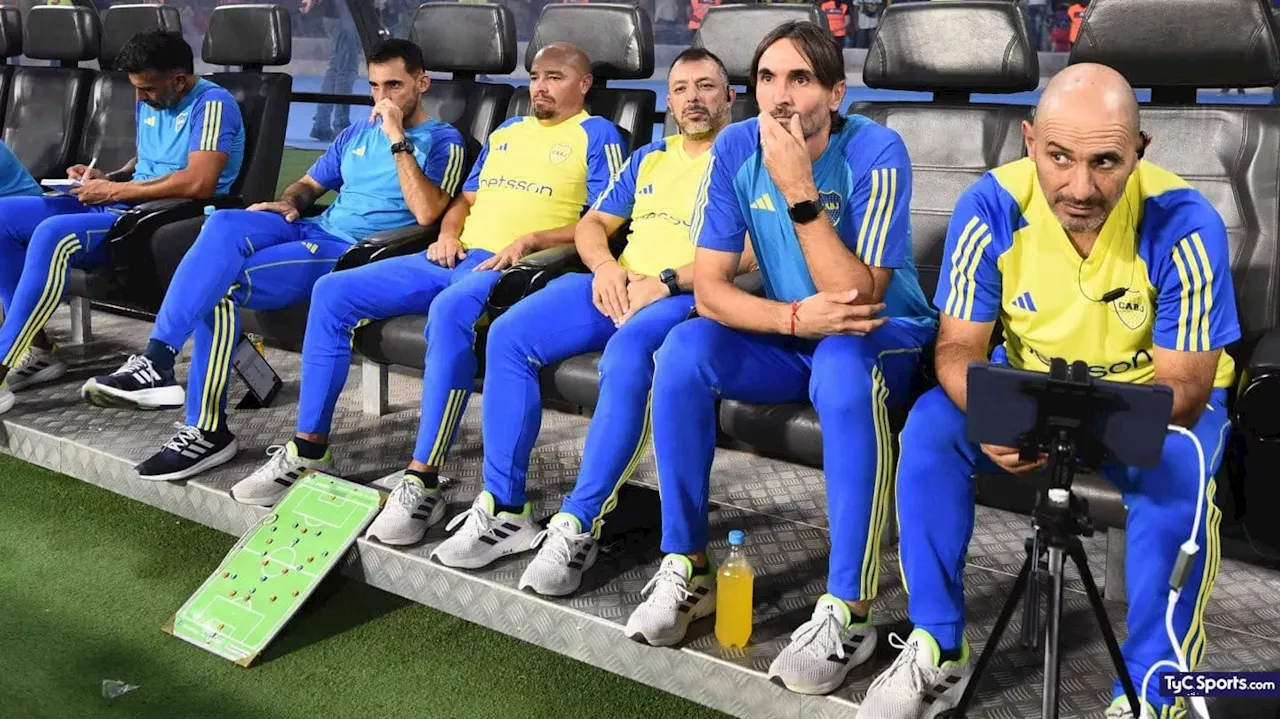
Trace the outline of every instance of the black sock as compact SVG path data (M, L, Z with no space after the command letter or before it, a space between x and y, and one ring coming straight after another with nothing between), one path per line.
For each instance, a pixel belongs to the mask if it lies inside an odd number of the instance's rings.
M156 369L168 372L172 372L177 351L165 344L151 338L144 353Z
M412 477L418 479L426 489L433 489L438 487L438 473L434 472L410 470L405 470L403 475L406 479Z
M961 649L953 649L949 650L940 650L939 664L950 661L957 661L961 659L962 653Z
M865 623L867 620L867 616L858 614L854 612L851 608L849 611L850 617L850 624L853 625Z
M709 562L708 562L701 567L693 566L692 572L692 576L704 576L709 574L711 570L711 566Z
M524 510L524 506L506 505L495 504L494 509L494 516L503 513L507 513L516 515L520 515Z
M296 436L293 441L297 450L299 457L311 460L318 460L323 458L328 448L328 444L317 443L306 440Z

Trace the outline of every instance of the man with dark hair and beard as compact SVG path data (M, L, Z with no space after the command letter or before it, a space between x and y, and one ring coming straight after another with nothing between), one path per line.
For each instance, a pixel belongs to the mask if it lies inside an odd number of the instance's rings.
M478 371L475 327L486 311L488 297L503 271L531 252L570 243L582 214L604 192L625 158L623 137L613 122L584 112L585 95L592 84L590 60L581 49L569 43L552 43L539 50L531 66L530 87L533 115L509 119L489 136L468 178L441 220L438 239L423 253L391 258L329 275L317 284L312 300L303 353L299 414L295 437L252 474L233 487L231 496L242 503L270 506L282 496L305 469L331 466L329 435L334 409L350 369L352 332L360 323L411 314L428 314L420 425L414 455L403 481L420 483L433 502L428 509L438 519L443 511L437 473L446 460Z
M238 447L227 422L226 405L232 359L240 338L239 309L276 310L305 302L320 278L328 274L342 254L362 238L379 231L437 222L462 182L465 147L458 129L429 117L419 98L430 85L420 48L407 40L391 39L378 46L369 58L369 83L375 103L366 120L346 128L302 178L287 187L277 201L256 204L245 210L222 210L211 215L174 274L146 348L111 375L92 378L82 387L82 396L97 406L153 409L186 407L186 417L175 436L134 469L141 478L158 481L184 479L233 459ZM194 346L187 393L176 381L174 367L176 352L194 335ZM301 214L328 191L338 191L337 199L318 217L302 219ZM306 334L309 347L312 335L323 332L323 323L313 321ZM312 356L304 353L304 383Z
M437 548L433 556L445 565L476 570L505 555L541 548L520 579L520 588L558 597L574 592L597 558L605 516L616 507L618 489L629 477L648 446L649 392L653 371L653 354L671 329L688 318L694 304L691 291L694 249L689 234L694 202L715 138L728 123L735 95L721 60L704 49L691 48L678 55L668 75L669 109L681 132L644 146L631 155L617 177L576 228L575 239L580 257L592 272L558 278L496 320L489 334L483 398L484 488L460 521L461 528ZM577 483L541 534L525 493L529 458L540 427L539 368L572 356L601 350L599 400L585 446ZM399 488L408 501L390 503L368 532L386 543L413 543L421 538L431 514L418 506L429 499L420 486L407 481ZM611 253L608 238L631 220L626 247L618 258Z
M228 192L241 171L245 134L238 104L226 90L194 74L193 52L180 34L156 30L137 34L121 48L116 64L136 88L136 156L121 168L107 174L95 166L75 165L66 171L73 184L63 195L0 198L0 294L4 307L4 321L0 333L0 414L14 405L13 391L58 379L67 371L44 329L66 290L69 266L88 268L101 266L107 259L105 236L123 211L145 201L168 198L201 199Z
M715 569L709 557L708 491L716 440L717 399L764 403L813 402L822 427L831 542L827 592L769 669L770 677L799 693L827 693L839 686L850 669L869 659L877 641L869 610L878 585L880 541L894 478L888 406L906 401L923 348L935 338L936 316L919 285L912 258L910 223L911 165L900 135L861 116L840 116L845 80L841 50L827 30L806 21L777 27L757 48L750 73L762 114L727 128L716 140L693 218L695 297L699 316L673 329L657 353L652 402L654 446L661 491L663 562L625 628L629 637L655 646L680 643L691 621L715 612ZM764 297L755 296L733 284L746 244L748 234L764 280Z

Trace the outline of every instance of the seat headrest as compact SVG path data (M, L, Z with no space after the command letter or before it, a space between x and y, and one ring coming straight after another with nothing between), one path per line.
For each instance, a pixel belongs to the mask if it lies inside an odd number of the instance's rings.
M1006 0L964 0L951 2L896 4L886 8L864 64L863 80L871 88L952 93L1009 93L1036 90L1040 79L1038 53L1031 47L1024 18L1017 3Z
M782 24L794 21L808 21L823 27L827 25L825 17L815 3L802 4L752 5L717 5L709 8L692 42L693 46L703 48L713 53L724 63L731 85L749 85L751 62L759 44L769 33Z
M415 15L409 39L423 50L427 70L433 71L474 74L509 74L515 70L517 62L516 38L514 18L510 10L503 5L491 4L464 4L456 2L430 2L421 4Z
M598 80L648 79L654 74L653 28L647 12L631 4L592 3L588 4L551 4L544 6L536 25L533 37L527 46L524 63L526 71L531 70L535 56L543 47L554 42L569 42L581 48L591 59L593 73Z
M114 70L115 62L123 46L138 33L153 30L160 30L181 33L180 13L176 7L164 5L144 4L115 5L107 10L102 19L102 38L99 62L103 70Z
M23 39L21 11L15 7L0 7L0 57L7 58L17 57L23 54Z
M1091 62L1108 65L1123 74L1132 86L1143 88L1165 87L1176 88L1272 87L1280 83L1280 49L1277 45L1277 31L1268 0L1094 0L1088 9L1069 58L1069 63Z
M30 59L75 62L91 60L98 56L101 40L101 30L100 21L94 9L75 6L38 6L32 8L27 16L24 31L24 54Z
M218 6L213 12L203 45L202 56L206 63L217 65L246 66L276 66L289 64L291 57L291 27L289 12L283 6L267 4Z

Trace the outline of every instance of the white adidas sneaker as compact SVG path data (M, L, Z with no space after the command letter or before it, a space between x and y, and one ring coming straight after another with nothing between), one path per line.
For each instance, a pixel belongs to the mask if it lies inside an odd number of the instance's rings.
M273 507L307 470L329 470L333 465L332 449L326 449L325 456L319 459L310 459L299 457L296 446L292 440L285 445L274 445L267 450L270 459L250 475L233 486L230 492L231 497L240 503L258 506Z
M446 508L440 487L427 488L418 478L402 476L391 492L384 507L366 531L366 537L387 545L404 546L416 544L422 540L428 528L436 524L443 519Z
M589 532L583 532L580 521L572 514L558 513L549 520L547 529L537 535L532 543L533 547L540 547L538 553L526 568L518 585L521 590L528 589L543 596L565 596L573 593L579 588L583 573L595 563L599 550L599 544Z
M940 650L935 640L926 632L916 628L904 643L895 633L889 636L890 645L901 650L894 662L872 682L865 698L859 706L859 713L879 719L934 719L957 705L973 672L968 642L963 642L961 659L954 661L940 662Z
M56 354L56 350L46 350L32 346L28 351L9 372L7 376L7 384L10 391L17 392L32 386L53 381L60 378L66 374L67 366Z
M683 640L690 624L695 620L714 614L716 603L715 569L709 566L707 573L694 575L691 561L685 555L669 554L663 559L658 571L641 592L648 597L631 614L624 630L626 635L635 641L653 646L669 646L677 644Z
M520 515L504 512L494 514L495 502L490 492L482 491L475 499L471 508L453 518L445 528L450 531L461 525L460 529L437 547L430 557L445 566L467 569L481 568L504 556L529 550L539 531L538 524L533 518L530 504L526 502Z
M794 692L813 695L825 695L839 688L852 668L865 662L873 655L878 635L869 615L865 622L853 624L850 610L845 602L829 594L824 594L818 601L811 619L792 632L790 644L772 661L768 673L771 680Z

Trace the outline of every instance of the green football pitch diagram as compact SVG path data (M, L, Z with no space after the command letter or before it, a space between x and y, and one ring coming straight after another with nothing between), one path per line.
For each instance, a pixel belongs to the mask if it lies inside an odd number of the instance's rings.
M239 540L217 569L165 625L164 630L177 637L247 668L288 622L374 518L385 498L376 488L362 486L318 472L309 472L296 482L276 506Z

